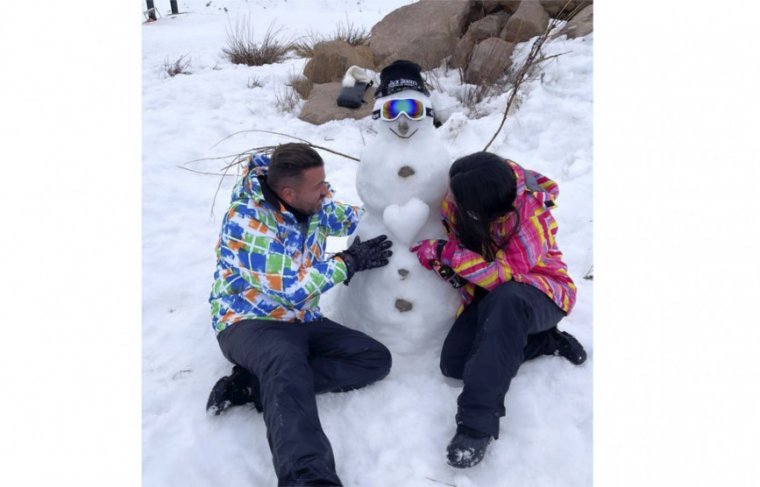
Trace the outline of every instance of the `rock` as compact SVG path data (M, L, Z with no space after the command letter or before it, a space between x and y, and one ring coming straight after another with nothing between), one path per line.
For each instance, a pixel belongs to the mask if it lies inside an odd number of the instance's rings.
M568 38L582 37L592 32L593 32L593 5L589 5L582 10L570 20L568 22L559 33L559 35L566 34Z
M299 77L290 80L289 84L299 95L303 100L308 99L309 96L313 87L313 83L307 78L303 76L297 76Z
M504 10L511 14L515 13L519 7L521 0L498 0ZM534 0L524 0L527 1L536 1Z
M470 2L458 0L421 0L416 3L399 8L387 15L371 29L371 38L370 45L375 66L382 67L398 59L407 59L421 65L424 71L439 66L443 59L451 54L464 30L470 11Z
M497 37L505 25L509 17L509 13L502 11L497 13L487 16L482 19L472 23L467 30L467 34L471 35L475 42L479 42L490 37Z
M577 8L579 10L593 3L592 0L539 0L544 9L550 17L555 18L566 19L573 10Z
M467 83L475 84L479 85L492 83L498 80L506 71L510 64L512 54L515 44L494 37L485 40L475 46L466 72L465 79Z
M399 298L395 300L395 305L396 309L403 313L403 312L407 312L412 310L413 308L413 303L410 302L406 300Z
M314 54L304 68L304 75L314 83L327 83L341 80L349 67L354 65L375 70L371 52L368 46L353 46L344 41L338 40L318 43L314 48Z
M501 0L474 0L472 3L473 8L481 10L485 15L487 15L500 10L503 9Z
M471 0L472 8L481 11L486 15L500 11L505 11L510 14L515 12L522 0ZM537 1L535 0L524 0L527 1Z
M451 61L451 66L455 68L466 68L468 64L472 51L476 43L490 37L498 37L508 18L509 14L503 10L497 13L483 18L470 24L465 34L457 43L454 49Z
M365 91L363 99L368 103L363 103L361 107L357 109L351 109L338 106L336 101L342 87L341 82L331 82L333 83L315 84L308 99L305 103L298 118L305 121L316 125L320 125L332 120L338 120L350 118L355 119L359 119L371 115L373 105L372 88Z
M469 31L457 42L451 60L451 66L455 68L466 68L472 51L476 43Z
M549 16L539 2L535 1L526 0L521 2L519 8L509 18L499 37L509 42L524 42L536 36L544 33L549 23Z

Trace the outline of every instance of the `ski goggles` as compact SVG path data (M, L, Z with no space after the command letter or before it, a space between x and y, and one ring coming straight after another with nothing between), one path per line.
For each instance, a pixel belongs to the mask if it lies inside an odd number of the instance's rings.
M392 99L384 102L379 110L373 111L372 118L376 119L380 118L385 121L393 121L404 115L411 120L421 120L426 116L434 117L432 108L427 108L419 99L409 99Z

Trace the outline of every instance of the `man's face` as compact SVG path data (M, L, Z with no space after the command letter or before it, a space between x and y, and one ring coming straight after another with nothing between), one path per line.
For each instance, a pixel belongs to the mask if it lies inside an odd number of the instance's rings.
M307 214L314 214L321 210L322 201L329 193L328 186L325 179L325 174L324 167L313 167L303 171L301 181L295 181L287 188L283 190L283 199L296 209Z

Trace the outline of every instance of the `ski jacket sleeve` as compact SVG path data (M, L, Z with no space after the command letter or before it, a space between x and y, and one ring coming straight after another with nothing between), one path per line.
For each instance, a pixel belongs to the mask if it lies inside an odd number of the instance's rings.
M556 249L555 239L557 225L547 208L548 199L544 200L543 192L536 198L533 193L526 191L519 196L516 205L520 214L520 222L518 230L503 247L497 250L494 260L490 262L478 253L458 246L451 256L449 264L453 271L470 282L489 291L501 284L512 279L515 274L525 275L541 266L549 253ZM508 235L513 224L509 217L501 221L494 222L497 234ZM453 202L447 201L443 209L445 217L453 217ZM550 203L554 207L554 197Z
M297 260L274 230L246 212L246 204L233 205L228 213L219 244L219 263L233 274L237 273L239 279L226 279L229 294L240 293L251 302L255 302L257 294L263 294L286 308L299 309L306 303L347 278L347 269L342 260L333 258L324 261L312 260L305 256Z
M328 230L328 236L341 237L347 236L353 233L357 227L360 219L364 212L364 209L357 206L350 205L332 200L323 206L324 217L325 221L323 223Z

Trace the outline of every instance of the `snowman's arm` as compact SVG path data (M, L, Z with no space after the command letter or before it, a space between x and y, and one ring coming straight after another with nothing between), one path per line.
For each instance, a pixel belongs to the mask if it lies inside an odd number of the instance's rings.
M355 206L335 201L332 201L322 207L325 215L324 220L329 236L340 237L348 236L354 232L365 210L359 206Z
M240 291L247 299L254 299L256 293L264 294L283 306L293 309L299 309L311 299L345 280L348 273L346 265L342 260L332 258L325 261L312 261L308 266L296 264L276 234L265 225L251 217L242 218L235 216L226 225L220 241L220 258L225 266L238 272L247 288ZM245 293L251 294L250 298Z

